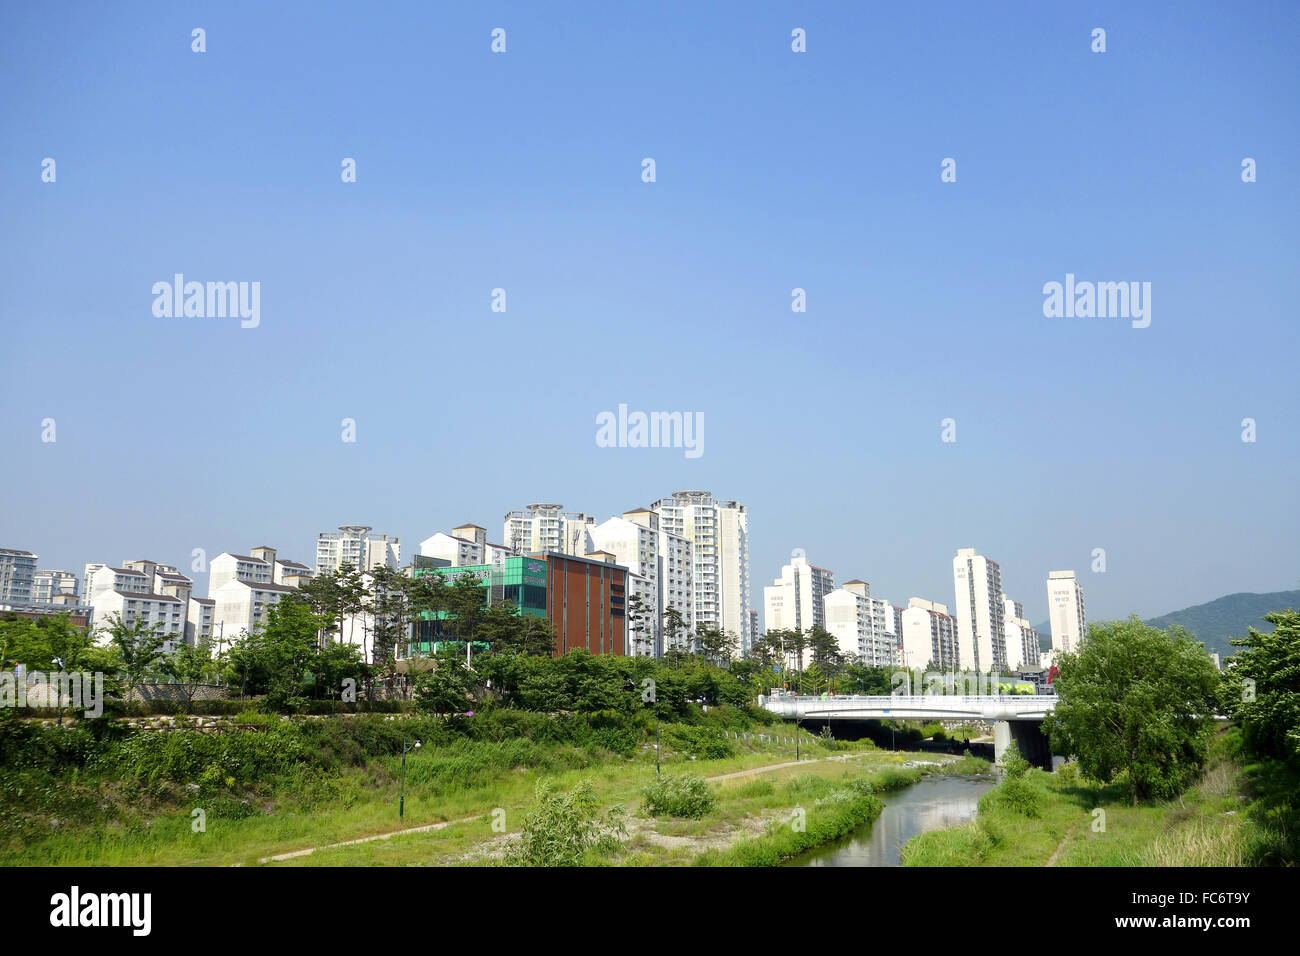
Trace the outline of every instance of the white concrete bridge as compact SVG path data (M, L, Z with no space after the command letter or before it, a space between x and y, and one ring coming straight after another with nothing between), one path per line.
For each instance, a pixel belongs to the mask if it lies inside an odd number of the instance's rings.
M995 761L1000 764L1004 753L1013 740L1026 758L1040 765L1051 766L1051 754L1040 726L1046 714L1054 709L1057 699L1056 695L921 695L851 696L759 696L758 705L788 719L813 721L920 720L986 720L993 724Z
M1057 698L1053 695L1006 695L984 696L945 695L837 696L824 697L804 696L759 696L759 705L772 712L791 719L838 720L946 720L979 719L991 721L1040 721L1054 708Z

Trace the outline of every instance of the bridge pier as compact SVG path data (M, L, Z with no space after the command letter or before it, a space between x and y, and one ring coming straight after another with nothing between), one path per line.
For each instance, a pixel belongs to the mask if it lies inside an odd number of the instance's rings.
M1040 721L1028 720L997 720L993 722L995 763L999 766L1003 765L1004 754L1014 740L1021 755L1032 764L1044 769L1052 769L1049 739L1042 733Z
M1004 756L1012 740L1011 721L999 720L993 722L995 764L1001 767L1004 761Z

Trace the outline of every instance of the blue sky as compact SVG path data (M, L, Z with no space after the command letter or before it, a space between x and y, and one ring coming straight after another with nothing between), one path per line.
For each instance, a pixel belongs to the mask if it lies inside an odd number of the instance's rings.
M310 564L317 531L360 522L402 537L406 554L430 533L472 520L499 538L503 513L537 500L608 516L684 488L705 488L751 508L753 607L793 549L901 605L913 594L951 603L954 550L972 545L1001 563L1005 590L1042 621L1048 570L1078 569L1091 617L1153 615L1236 591L1293 589L1300 580L1300 407L1295 380L1300 153L1297 101L1300 7L1290 3L1050 4L394 4L383 7L241 3L161 6L50 3L0 12L0 250L5 266L0 355L0 545L37 551L45 568L146 557L188 568L192 549L241 551L266 543ZM261 282L261 325L244 330L234 318L155 318L151 286L180 272L192 280ZM703 413L705 452L596 446L595 417L618 406ZM1151 282L1152 320L1044 318L1042 286L1069 273L1082 280ZM1088 571L1094 547L1107 549L1106 574ZM342 158L357 159L357 183L340 182ZM806 29L808 53L790 52L792 28ZM507 53L489 51L492 28L507 30ZM807 313L791 313L792 288L807 289ZM1092 28L1107 29L1107 52L1090 52ZM207 53L190 52L192 28L206 29ZM957 160L957 182L939 182L944 157ZM1242 158L1257 160L1258 182L1241 182ZM957 442L940 442L941 420L956 419ZM57 182L41 182L42 158L57 160ZM357 442L341 442L341 419L356 419ZM656 159L657 182L641 182L642 158ZM1240 441L1244 417L1257 420L1258 441ZM507 290L507 313L489 310L496 287ZM57 441L40 441L44 418L56 420Z

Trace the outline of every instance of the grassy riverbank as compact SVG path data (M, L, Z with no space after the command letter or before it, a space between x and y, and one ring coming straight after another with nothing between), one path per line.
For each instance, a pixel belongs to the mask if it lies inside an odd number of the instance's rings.
M665 768L665 775L688 771L706 778L715 806L700 819L652 815L645 810L644 789L656 779L653 766L604 766L596 773L576 770L546 777L562 791L589 780L602 807L625 806L627 835L614 850L592 849L582 862L594 866L769 865L826 841L872 819L879 810L862 797L919 780L922 772L977 772L989 769L986 762L943 759L915 769L908 762L927 755L889 753L856 746L851 750L774 763L752 758L697 762ZM532 781L521 781L522 786L498 797L504 830L494 833L490 813L434 831L404 834L385 841L331 848L275 865L503 865L506 850L533 802ZM803 810L803 833L794 838L796 814Z
M925 774L918 768L897 769L887 768L876 773L837 783L803 775L789 782L783 802L786 807L795 804L786 819L773 822L763 835L739 840L724 850L707 851L694 859L695 866L775 866L804 852L837 839L878 818L883 808L879 794L904 788L920 781ZM955 761L947 767L957 767Z
M1135 807L1124 780L1105 787L1080 780L1070 771L1054 774L1032 769L1019 784L1005 781L982 798L976 819L959 827L919 834L904 847L904 866L1236 866L1295 864L1296 815L1294 804L1298 779L1294 770L1278 764L1251 763L1242 750L1239 731L1233 728L1222 731L1213 743L1210 758L1197 783L1177 799L1142 803Z
M0 865L254 865L264 858L309 848L323 848L273 865L497 864L536 800L536 783L547 778L563 789L589 779L601 804L629 806L628 833L617 853L595 862L616 865L679 865L743 839L765 837L773 825L790 819L796 807L806 807L818 834L825 812L812 804L866 776L907 764L905 756L879 751L868 742L824 741L803 733L796 761L793 729L766 723L745 711L720 709L661 727L665 775L688 771L712 779L717 808L700 820L654 817L641 810L643 789L655 778L653 725L614 714L553 716L503 710L454 724L431 718L354 717L299 721L265 716L258 727L206 734L191 730L139 731L109 722L52 729L12 720L0 727ZM396 816L402 776L401 747L419 738L424 745L407 756L405 817ZM323 847L434 823L440 828L352 846Z

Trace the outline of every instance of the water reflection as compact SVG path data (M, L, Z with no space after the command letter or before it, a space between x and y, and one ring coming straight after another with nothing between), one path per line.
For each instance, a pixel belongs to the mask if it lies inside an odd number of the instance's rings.
M818 848L789 862L795 866L901 866L901 849L906 842L919 833L959 825L974 817L979 799L994 785L992 779L955 775L931 775L904 790L882 796L885 806L879 819L846 837Z

